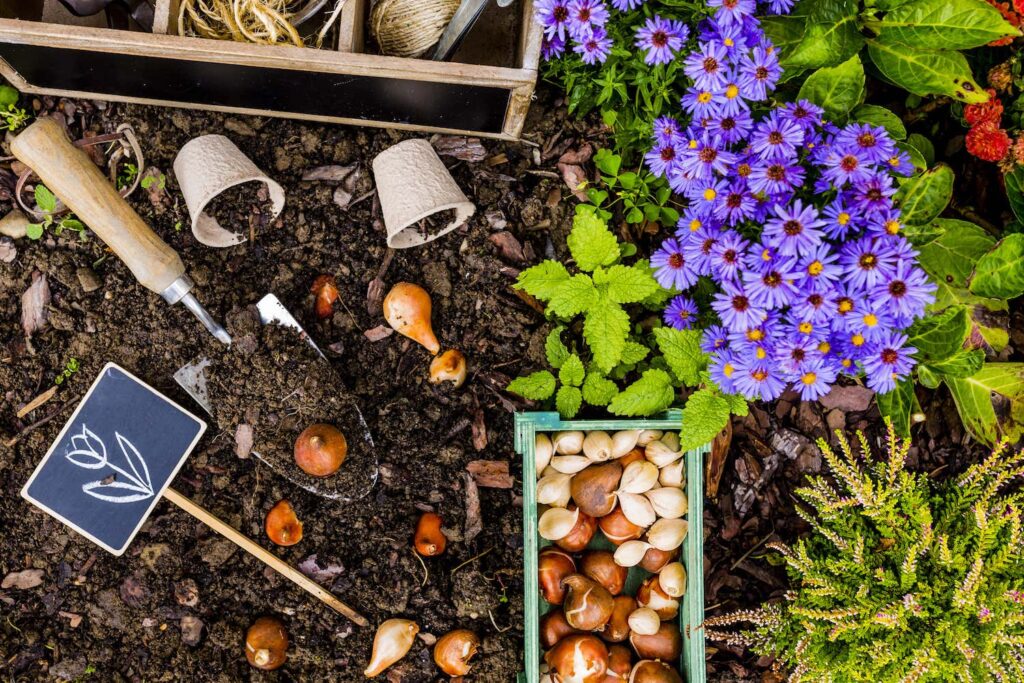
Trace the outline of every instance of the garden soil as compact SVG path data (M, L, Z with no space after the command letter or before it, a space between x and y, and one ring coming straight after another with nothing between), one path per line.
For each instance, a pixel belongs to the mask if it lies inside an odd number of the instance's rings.
M424 246L397 252L382 276L386 288L401 280L420 283L433 295L433 326L444 348L459 348L469 360L469 380L459 389L427 382L429 353L388 328L381 314L382 291L370 286L386 259L385 235L369 166L375 154L413 134L129 105L26 98L28 108L63 117L74 137L112 131L122 122L134 126L154 180L131 196L131 204L182 256L204 306L234 329L240 341L229 353L181 306L169 306L136 283L129 272L94 236L82 242L72 233L16 243L17 257L0 268L0 574L41 569L39 585L0 589L0 670L5 680L142 681L361 681L376 624L390 617L414 618L422 631L409 655L384 676L390 683L440 681L428 644L451 629L470 628L482 636L482 649L468 682L511 683L521 667L523 617L521 468L512 449L512 409L528 407L500 391L511 377L541 367L547 325L533 302L510 289L520 269L545 257L567 258L565 240L575 202L556 164L565 152L571 165L604 135L594 121L577 122L543 89L520 143L434 140L452 154L442 157L478 211L466 226ZM210 391L219 408L206 435L173 483L176 488L316 579L370 620L372 627L357 628L171 504L159 503L124 557L114 558L19 498L20 488L105 363L116 362L184 406L202 412L172 380L174 370L199 356L217 355ZM785 575L765 560L764 543L774 537L790 540L807 529L793 513L791 489L823 464L812 440L834 428L876 425L878 416L867 389L847 386L826 406L784 398L738 421L718 496L706 505L706 568L709 613L749 606L781 594ZM380 477L369 493L354 503L325 500L290 482L250 453L271 447L285 454L297 428L331 417L333 399L358 404L373 436ZM238 246L216 250L196 243L171 167L176 152L195 135L225 133L288 192L283 214L270 220L258 186L244 186L214 206L223 225L251 238ZM921 429L913 464L931 469L952 466L972 456L948 398L939 393L924 406L933 419ZM265 613L282 617L291 637L288 664L274 673L248 667L242 649L246 627ZM276 330L256 329L245 310L270 291L279 297L326 353L324 362ZM305 538L293 548L273 548L262 529L265 513L283 497L291 501L304 524ZM709 662L710 680L758 680L771 662L713 645ZM449 548L442 557L418 559L410 547L416 520L427 509L442 515ZM45 326L27 337L22 329L23 293L43 275L49 288ZM474 460L508 461L515 484L512 489L477 487L465 468ZM333 275L341 292L332 315L320 320L313 309L312 283L321 275ZM358 176L337 193L339 182L301 180L314 167L358 165ZM19 419L17 410L51 386L73 358L79 363L51 400ZM14 176L0 163L0 213L9 208ZM238 424L256 426L252 446L239 433ZM642 251L658 238L652 230L639 235ZM272 372L286 356L287 377Z

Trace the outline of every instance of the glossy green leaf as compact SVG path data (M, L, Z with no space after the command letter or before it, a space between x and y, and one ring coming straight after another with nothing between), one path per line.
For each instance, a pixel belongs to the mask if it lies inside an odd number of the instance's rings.
M914 167L916 172L922 172L928 168L929 164L923 154L911 144L905 142L897 143L897 148L906 153L910 158L911 163Z
M918 319L907 331L909 345L917 349L916 359L921 362L932 362L947 359L961 350L970 330L970 322L967 308L963 306L953 306L938 314Z
M9 107L17 104L19 97L19 92L14 88L8 85L0 85L0 109L7 111Z
M569 350L561 340L561 334L565 328L564 326L556 326L548 335L545 340L545 354L549 365L556 369L561 368L563 364L570 354Z
M878 41L888 43L896 43L913 48L932 50L960 50L978 47L1007 36L1016 36L1020 33L1005 20L997 9L983 0L912 0L885 14L879 22Z
M965 378L973 376L984 366L985 354L982 349L962 349L953 355L947 358L919 366L919 371L926 369L943 378Z
M884 128L894 140L904 140L907 136L906 128L900 118L890 110L880 106L864 104L857 107L851 114L851 120L855 122L866 123Z
M1024 221L1024 168L1018 166L1013 169L1013 171L1004 175L1004 183L1010 206L1018 221Z
M582 405L582 394L580 388L569 386L561 386L556 395L556 407L562 418L572 418L576 416Z
M649 415L662 411L671 406L675 399L675 391L672 385L671 378L666 371L656 369L648 369L638 380L627 387L610 402L608 409L612 414L626 416L640 416Z
M954 178L953 170L944 164L940 164L928 170L905 180L900 187L894 198L902 213L902 218L905 223L919 225L933 220L945 209L952 197Z
M927 163L927 167L935 164L935 153L934 146L930 139L925 136L918 133L911 133L907 138L906 142L916 148L923 156Z
M945 95L969 104L986 102L989 96L974 80L969 66L963 55L954 51L935 51L910 49L904 46L868 40L868 54L882 75L896 85L918 96Z
M1024 234L1010 234L996 244L994 248L979 259L969 283L969 288L972 293L985 297L1003 299L1012 299L1024 295Z
M806 99L824 108L827 118L839 122L845 121L850 112L862 101L865 87L865 73L859 56L855 55L838 66L819 69L805 80L799 91L799 98Z
M551 397L555 390L556 382L553 374L545 370L514 379L507 387L507 391L531 400L543 400Z
M835 66L843 63L859 52L865 43L858 28L859 3L855 0L814 0L806 5L806 18L801 18L802 30L800 40L795 45L787 46L781 53L780 60L784 68L818 68Z
M909 437L913 415L920 410L914 389L913 379L907 378L900 381L893 390L887 393L876 395L876 400L881 416L890 418L895 429L900 436Z
M978 440L991 446L1004 437L1015 442L1024 432L1024 363L986 363L979 372L968 378L947 378L946 383L950 390L965 427Z

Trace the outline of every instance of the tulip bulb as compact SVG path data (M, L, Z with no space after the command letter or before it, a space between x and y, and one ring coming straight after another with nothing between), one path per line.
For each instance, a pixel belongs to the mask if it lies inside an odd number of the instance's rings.
M442 533L441 528L443 521L439 515L431 512L424 512L418 522L414 539L414 547L421 556L431 557L443 554L446 548L447 539Z
M612 512L599 519L599 525L606 538L612 543L617 546L627 541L640 538L645 530L641 527L634 524L627 519L622 512L621 507L616 507Z
M289 501L281 500L269 511L265 519L265 530L271 541L280 546L291 546L300 542L303 536L303 526Z
M642 494L652 489L658 483L659 471L655 465L645 460L632 462L626 466L622 473L621 481L619 485L619 491L632 494Z
M583 557L580 566L580 572L603 586L613 596L619 595L624 588L628 574L628 569L615 563L612 552L600 550L588 551Z
M612 458L619 458L627 454L635 448L640 434L639 430L624 430L615 433L612 437Z
M546 653L545 660L557 675L553 678L560 683L602 683L608 667L608 651L603 642L595 636L586 634L568 636Z
M469 673L472 667L469 662L476 653L480 645L480 638L470 630L461 629L450 632L438 640L434 647L433 658L438 667L445 673L451 676L463 676Z
M660 586L659 579L656 575L645 580L637 591L636 598L639 605L654 610L663 621L675 618L678 613L679 603L677 599L669 597Z
M664 662L653 660L644 660L636 664L632 671L627 683L683 683L683 680L677 671L668 664Z
M572 477L571 488L572 499L583 512L593 517L602 517L612 512L616 504L616 498L615 491L618 486L623 473L621 465L617 461L613 461L589 467Z
M649 528L647 534L647 541L654 547L666 551L670 551L681 546L686 536L688 529L688 521L680 519L660 519Z
M595 518L588 515L582 511L578 511L579 515L575 525L569 534L554 542L561 548L569 552L580 552L588 546L597 528L597 522ZM571 509L575 509L574 505Z
M545 433L537 433L535 437L535 462L537 477L540 478L545 469L549 466L554 450L551 440Z
M284 625L279 619L272 617L260 617L251 625L246 634L245 645L245 652L247 660L253 667L263 670L275 670L286 662L289 639Z
M682 452L677 450L672 449L662 441L653 441L645 447L645 458L659 468L664 467L682 458Z
M549 546L543 549L538 557L538 575L539 587L546 602L553 605L561 605L564 600L565 592L562 582L564 578L577 572L575 562L569 554L558 548Z
M440 345L432 329L431 318L431 297L422 287L411 283L402 282L395 285L389 292L383 302L383 311L385 319L394 330L420 344L433 354L440 352Z
M614 561L621 566L626 567L632 567L639 564L650 546L646 542L637 540L632 540L624 543L618 547L614 554Z
M648 549L640 563L640 566L647 571L653 573L657 573L668 563L677 559L680 555L680 548L670 551L663 551L649 546Z
M467 366L465 357L460 351L451 349L432 359L429 370L429 379L431 383L438 384L445 382L451 382L456 389L464 383L467 376Z
M659 518L675 519L683 517L688 512L688 499L685 492L678 488L670 487L663 487L647 491L645 495L651 503L654 510Z
M660 430L641 430L638 436L637 445L642 447L646 446L652 442L661 438L664 433Z
M646 528L655 523L656 517L653 507L648 499L644 496L639 494L625 493L618 493L618 499L620 508L627 519L634 524L641 527Z
M682 458L661 468L659 472L659 483L664 487L685 488L686 482L685 459Z
M562 583L566 590L566 595L563 607L567 622L574 628L583 631L593 631L601 629L610 619L614 606L614 600L612 596L603 586L583 574L574 574L566 577Z
M628 618L637 608L637 602L632 596L620 595L614 598L612 615L599 636L605 641L613 643L623 642L629 637L630 629Z
M572 475L555 472L540 479L537 484L537 503L557 507L566 507L570 501L572 488Z
M364 673L367 678L373 678L404 657L412 647L415 637L419 631L419 626L413 621L402 619L389 619L379 626L374 638L371 659Z
M633 462L644 460L644 450L638 447L633 449L618 459L620 463L624 468Z
M672 598L681 598L685 593L687 576L685 568L683 564L679 562L672 562L665 565L658 574L659 585L666 595Z
M657 612L648 607L641 607L632 611L628 617L628 626L633 633L644 635L653 635L657 633L661 626L661 620Z
M549 649L553 647L567 636L580 633L570 625L566 619L563 611L559 609L552 609L541 617L539 626L541 646L545 649Z
M668 446L672 451L679 451L680 443L679 433L675 432L666 432L659 440Z
M552 439L554 447L556 453L564 455L574 455L578 454L582 451L585 434L581 431L564 431L555 433Z
M604 683L626 683L633 667L633 655L631 651L628 647L621 645L613 645L608 648L609 652L609 664Z
M552 468L559 472L572 475L581 472L592 464L590 460L581 455L556 455L551 460L550 464Z
M654 635L642 635L635 632L630 635L630 643L638 655L644 659L655 659L663 661L677 661L682 652L682 636L678 624L670 622L661 623L659 630Z
M553 507L545 511L538 520L538 533L544 540L557 541L568 536L576 525L580 515L580 510L570 510L566 508Z
M318 423L308 427L297 437L293 447L293 456L298 467L311 476L324 477L332 475L341 467L347 456L348 447L346 438L342 432L330 424Z
M609 460L612 456L613 448L613 444L612 437L603 431L592 431L587 434L583 442L582 449L585 456L593 462L601 462Z

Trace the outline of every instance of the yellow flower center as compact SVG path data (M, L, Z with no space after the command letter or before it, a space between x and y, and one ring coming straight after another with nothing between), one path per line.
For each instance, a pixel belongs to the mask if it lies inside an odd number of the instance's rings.
M815 276L820 275L823 271L824 266L820 261L816 260L809 265L807 270L810 275Z
M771 254L770 249L763 249L761 257L763 261L769 261L773 258Z
M864 336L859 333L855 333L851 338L851 341L853 345L858 347L863 345L865 342Z
M758 359L764 359L767 355L767 354L764 348L760 346L758 346L755 354Z
M688 143L689 148L693 149L697 148L698 144L698 140L690 140Z
M731 377L735 371L735 367L730 363L726 363L722 369L723 375L726 377Z
M846 212L841 212L837 217L837 223L842 226L846 225L850 222L851 218L850 214Z
M868 327L873 327L877 326L878 322L877 316L873 313L869 313L862 317L864 324Z
M806 372L801 378L802 383L806 385L810 385L814 384L817 378L816 373L812 372Z
M734 99L739 95L739 91L738 87L734 84L729 84L726 89L725 94L728 99Z
M885 227L887 233L891 235L895 235L899 233L901 226L900 222L894 219L886 222Z
M841 364L844 368L848 368L852 366L852 362L849 358L845 358L841 360Z
M734 46L735 43L734 43L733 39L729 38L725 38L723 42L725 46L730 47Z
M849 300L843 300L839 302L838 308L839 312L843 313L847 313L853 310L853 302Z
M746 336L749 341L759 341L764 338L764 334L763 330L756 328L747 331Z
M809 322L801 322L798 327L799 331L804 334L810 334L813 330L813 324Z
M700 93L697 98L699 103L705 104L709 103L712 98L712 93L706 91Z
M692 219L689 225L690 232L695 232L702 227L702 222L698 219Z
M714 188L709 188L704 191L703 196L705 200L710 201L714 200L718 194Z
M826 354L831 350L830 342L824 341L818 345L818 349L821 353Z

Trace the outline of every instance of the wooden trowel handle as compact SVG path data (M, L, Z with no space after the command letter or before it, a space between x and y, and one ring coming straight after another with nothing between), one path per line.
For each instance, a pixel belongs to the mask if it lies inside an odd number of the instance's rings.
M11 150L15 157L34 171L48 189L76 214L78 218L106 243L129 268L140 283L153 292L162 293L185 272L184 265L178 254L149 227L120 195L86 153L73 145L59 124L51 119L41 118L18 135L11 144Z

